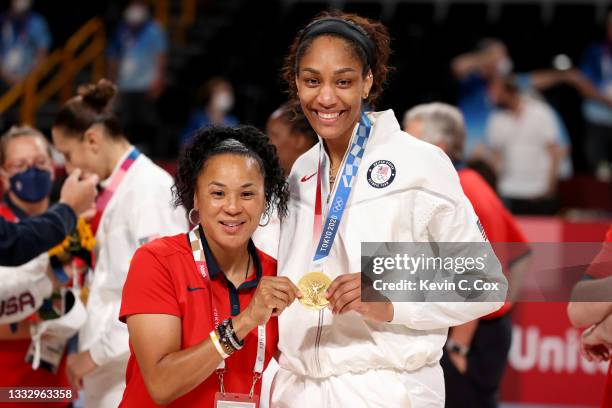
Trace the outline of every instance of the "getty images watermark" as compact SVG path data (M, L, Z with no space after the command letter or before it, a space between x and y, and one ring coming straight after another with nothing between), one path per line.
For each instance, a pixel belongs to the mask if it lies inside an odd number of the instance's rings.
M537 243L403 243L362 243L361 265L362 271L362 301L424 302L433 301L469 302L510 300L514 302L562 302L573 301L612 302L612 243L591 242Z
M362 243L362 301L379 301L385 299L395 302L449 301L454 302L504 301L507 293L507 282L498 259L488 243Z

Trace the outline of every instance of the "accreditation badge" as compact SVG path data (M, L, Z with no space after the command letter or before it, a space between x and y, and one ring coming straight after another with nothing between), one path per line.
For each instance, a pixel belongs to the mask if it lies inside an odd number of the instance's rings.
M43 335L40 340L40 347L39 366L55 374L57 374L67 343L67 339L58 337L51 335ZM28 349L25 359L27 363L32 364L35 358L36 350L36 343L33 339Z
M302 298L298 299L302 305L308 309L315 310L320 310L326 307L329 303L325 296L326 291L330 286L332 282L330 278L325 274L321 272L310 272L303 276L298 283L298 287L302 293Z
M233 393L229 393L215 392L214 408L259 408L259 395L254 394L250 397L249 394Z

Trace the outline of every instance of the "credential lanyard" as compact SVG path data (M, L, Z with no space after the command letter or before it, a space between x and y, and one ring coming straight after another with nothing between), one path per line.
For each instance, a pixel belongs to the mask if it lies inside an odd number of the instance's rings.
M213 328L219 327L220 322L220 317L216 303L212 294L212 286L210 280L209 271L206 262L205 255L200 234L199 224L188 233L188 237L191 247L197 273L201 275L207 287L210 300L213 324ZM257 352L253 370L253 380L250 392L250 397L253 396L255 385L262 375L265 358L265 350L266 340L265 325L258 325L258 331ZM225 393L223 378L225 371L225 364L223 360L217 367L217 372L221 386L221 392Z
M137 148L133 148L129 155L125 158L116 172L112 176L108 184L96 199L96 214L93 219L91 224L92 226L92 231L95 236L104 211L109 203L114 194L124 179L128 171L140 154L139 150Z
M322 223L322 159L323 151L320 151L317 175L317 183L313 232L313 242L316 242L318 236L318 242L313 260L313 264L317 266L322 264L329 254L335 238L359 168L371 130L372 124L365 112L362 112L355 136L353 141L349 148L345 163L342 169L340 178L335 182L333 198L330 202L328 214L324 226Z

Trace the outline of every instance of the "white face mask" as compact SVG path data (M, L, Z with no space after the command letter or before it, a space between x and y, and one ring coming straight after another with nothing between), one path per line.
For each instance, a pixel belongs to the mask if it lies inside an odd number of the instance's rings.
M12 11L17 14L22 14L26 12L30 9L32 4L32 0L13 0L12 5Z
M212 101L212 107L216 110L223 112L227 112L231 110L233 106L234 102L234 98L231 93L226 91L221 91L223 92L218 92L213 95Z
M130 6L126 9L124 13L124 17L128 24L133 25L140 25L148 19L149 15L147 7L139 4L135 4Z
M512 73L513 67L513 61L509 58L504 58L504 59L499 62L498 61L497 68L498 74L499 74L503 76L510 75L508 74Z

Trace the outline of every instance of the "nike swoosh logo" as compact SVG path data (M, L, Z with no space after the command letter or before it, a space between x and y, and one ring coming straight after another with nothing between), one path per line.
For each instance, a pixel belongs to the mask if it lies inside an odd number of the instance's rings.
M200 290L204 290L206 288L202 287L193 287L187 286L187 288L188 292L192 292Z
M307 181L317 174L317 172L314 173L309 176L303 176L300 181L302 182L306 182Z

